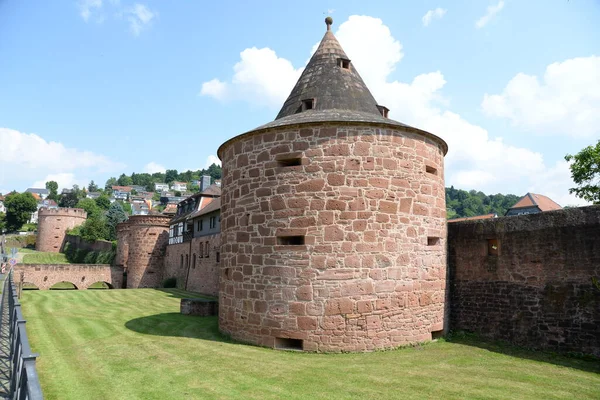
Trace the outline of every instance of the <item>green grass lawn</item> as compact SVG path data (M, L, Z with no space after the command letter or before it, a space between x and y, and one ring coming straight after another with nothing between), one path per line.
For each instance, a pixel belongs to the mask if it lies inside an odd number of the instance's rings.
M69 262L66 258L65 254L60 253L46 252L39 252L31 250L24 252L22 250L18 250L24 253L23 260L23 264L69 264Z
M33 351L39 352L38 367L42 386L46 399L391 399L495 399L598 399L600 395L600 366L597 362L532 352L488 343L467 337L396 350L361 354L318 354L279 351L230 342L218 333L216 317L195 317L179 315L179 298L191 295L175 290L137 289L133 290L49 291L26 291L21 300Z

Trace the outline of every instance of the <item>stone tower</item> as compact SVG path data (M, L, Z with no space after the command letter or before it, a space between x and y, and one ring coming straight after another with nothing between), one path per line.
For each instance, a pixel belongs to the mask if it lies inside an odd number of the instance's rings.
M83 209L75 208L59 208L55 209L45 208L38 209L38 232L36 242L36 250L46 252L60 252L66 235L67 230L83 224L87 218L87 214Z
M387 118L388 109L377 103L330 29L332 21L327 18L327 32L274 121L233 138L223 144L218 151L223 167L221 279L219 305L219 329L236 339L264 346L319 351L368 351L428 340L440 334L444 328L446 264L446 231L443 157L447 151L446 142L434 135Z

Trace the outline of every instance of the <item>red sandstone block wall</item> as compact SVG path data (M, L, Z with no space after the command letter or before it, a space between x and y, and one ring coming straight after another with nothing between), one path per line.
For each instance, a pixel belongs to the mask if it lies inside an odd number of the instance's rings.
M205 237L194 238L189 242L167 246L165 261L165 267L164 278L175 277L179 288L217 297L219 288L219 264L216 257L220 257L220 235L210 235ZM209 250L207 255L206 248L207 241Z
M449 224L449 264L451 280L451 329L472 331L494 339L501 339L529 347L600 355L600 290L592 285L592 277L600 278L600 205L537 214ZM496 245L498 255L490 247Z
M87 218L87 214L83 209L69 208L50 209L42 208L38 212L38 232L36 242L36 250L47 252L60 252L64 242L67 230L83 224Z
M223 161L222 234L223 245L220 296L220 329L237 339L273 347L277 338L301 339L305 350L336 351L361 351L390 347L431 339L432 332L443 330L446 276L446 228L442 146L435 140L412 132L374 127L329 124L307 128L283 128L240 138L225 144L219 153ZM281 236L304 236L305 244L292 246L281 243ZM279 159L300 158L299 166L280 167Z
M75 285L79 289L86 289L92 284L98 282L105 282L109 284L114 288L121 288L123 280L123 268L102 264L20 264L15 267L14 278L16 282L21 282L21 273L23 273L23 282L35 284L40 290L46 290L60 282L69 282Z

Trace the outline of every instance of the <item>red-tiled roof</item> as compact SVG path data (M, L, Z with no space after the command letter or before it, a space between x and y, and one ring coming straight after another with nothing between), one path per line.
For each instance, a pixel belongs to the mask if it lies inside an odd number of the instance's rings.
M129 186L117 186L115 185L111 187L113 191L114 190L118 190L124 192L131 192L131 191L133 188Z
M467 217L452 219L447 221L448 223L465 221L478 220L489 219L496 218L498 214L492 213L488 214L478 216L468 217Z
M542 211L550 211L555 210L562 209L562 207L551 199L546 196L538 194L532 193L528 193L520 199L511 209L528 207L537 206Z

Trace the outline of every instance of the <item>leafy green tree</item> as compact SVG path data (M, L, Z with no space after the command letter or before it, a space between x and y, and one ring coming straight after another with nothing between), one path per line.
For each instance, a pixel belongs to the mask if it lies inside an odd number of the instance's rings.
M166 170L165 177L165 181L166 183L170 183L176 180L178 176L178 173L176 169L171 169L173 170Z
M160 201L161 194L157 192L155 192L152 197L152 200L156 201Z
M121 174L118 179L117 182L119 186L129 186L133 184L133 181L131 177L124 174Z
M95 199L95 201L98 207L103 210L107 210L109 209L111 204L110 201L109 197L105 194L103 194L101 195Z
M37 202L31 193L20 193L12 192L5 197L6 217L6 226L8 231L18 231L30 218L32 213L37 210Z
M222 177L222 170L221 166L216 165L218 164L213 163L204 174L202 175L207 174L211 176L212 181L223 178Z
M126 221L128 217L123 208L120 202L114 202L110 207L107 213L106 218L106 224L108 227L108 240L116 240L116 228L117 224Z
M98 186L94 183L94 179L93 181L92 179L88 185L88 192L97 192L98 190Z
M105 240L110 240L109 226L108 225L105 217L100 216L96 215L88 218L81 226L79 230L80 236L84 239L88 241L92 241L104 239Z
M176 197L181 197L182 195L181 191L175 191L174 194Z
M79 200L77 204L76 203L76 208L81 208L85 210L87 212L88 218L96 217L101 215L103 210L99 207L94 199L86 198Z
M105 186L105 190L110 190L112 186L118 185L117 179L115 177L111 177L106 181Z
M153 184L154 183L165 183L166 181L166 175L165 173L157 172L151 175Z
M594 204L600 204L600 139L595 146L587 146L578 153L574 155L566 154L565 160L571 162L570 168L573 181L579 186L569 189L569 193L575 193L576 196Z
M127 202L123 202L122 205L123 210L124 210L127 215L132 215L132 209L131 204Z
M47 188L50 192L47 198L51 200L57 201L59 200L58 191L58 185L56 181L49 181L45 184L46 190Z
M0 232L3 232L6 227L6 214L0 212Z

